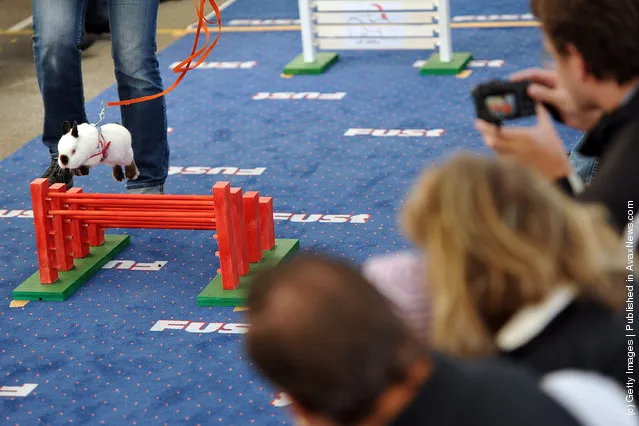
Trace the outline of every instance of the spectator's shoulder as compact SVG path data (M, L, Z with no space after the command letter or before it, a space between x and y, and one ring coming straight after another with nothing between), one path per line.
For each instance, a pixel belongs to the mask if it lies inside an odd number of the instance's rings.
M546 426L576 426L577 422L569 413L554 400L540 389L538 376L530 370L502 359L494 359L471 362L462 367L468 389L474 396L471 410L467 415L482 418L490 419L490 423L475 423L496 426L505 426L509 425L530 426L542 424Z

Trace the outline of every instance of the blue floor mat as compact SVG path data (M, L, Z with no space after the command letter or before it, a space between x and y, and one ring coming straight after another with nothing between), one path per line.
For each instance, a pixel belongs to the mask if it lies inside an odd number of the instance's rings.
M296 19L299 17L298 6L298 0L279 0L271 2L266 2L262 0L238 0L239 3L224 10L222 14L222 23L237 19ZM462 15L473 15L477 16L529 14L529 0L450 0L451 18Z
M207 194L218 180L274 197L277 238L299 238L303 248L344 256L359 262L372 255L408 248L397 227L397 214L401 201L422 169L460 150L487 153L473 126L473 107L468 93L475 83L538 64L542 49L538 28L489 29L454 29L454 50L473 52L476 61L468 78L420 76L415 62L426 59L431 52L342 52L340 60L325 75L282 78L282 67L301 52L299 31L225 33L207 62L256 62L244 68L222 69L213 65L191 71L177 89L166 96L172 156L168 192L178 194ZM276 393L248 363L242 347L243 315L231 308L197 308L196 297L218 269L215 241L211 232L146 230L131 230L132 244L117 258L133 262L103 269L69 299L60 303L31 302L22 308L9 308L12 290L37 269L28 184L46 168L47 152L35 139L0 164L0 424L175 424L272 425L291 424L287 412L278 406ZM297 19L297 1L239 0L223 12L224 19ZM526 14L528 1L452 1L454 14ZM186 35L159 55L166 86L177 77L169 67L189 55L194 35ZM87 192L122 192L106 166L75 182ZM342 99L255 100L262 93L343 93ZM118 100L112 87L87 105L88 116L97 118L101 101ZM13 388L25 384L39 385L26 397L6 397ZM577 133L561 129L567 150L576 141ZM393 130L421 130L426 136L393 136ZM107 121L119 121L118 110L109 110ZM359 135L363 129L377 129L374 136ZM144 270L151 263L162 267L155 271ZM488 66L486 61L498 61L501 66Z

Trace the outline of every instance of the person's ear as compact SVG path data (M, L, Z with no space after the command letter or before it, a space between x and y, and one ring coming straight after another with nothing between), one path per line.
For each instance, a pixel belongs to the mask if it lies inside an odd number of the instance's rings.
M564 56L571 73L576 79L578 83L583 83L587 82L590 76L589 70L587 65L581 53L577 50L575 46L569 43L566 47L566 52Z

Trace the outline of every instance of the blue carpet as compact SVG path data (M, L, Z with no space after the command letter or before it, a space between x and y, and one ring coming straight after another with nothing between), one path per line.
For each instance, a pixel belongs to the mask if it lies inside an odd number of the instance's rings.
M238 3L223 11L222 16L223 23L236 19L296 19L299 17L298 8L298 0L279 0L266 3L261 0L238 0ZM451 17L462 15L480 15L482 16L500 14L498 15L529 14L529 0L451 0Z
M476 62L468 79L420 77L414 62L428 57L430 52L342 52L340 61L324 76L281 78L281 68L301 51L299 32L225 33L207 62L257 62L246 69L221 69L210 66L190 72L180 86L167 97L172 167L167 191L179 194L205 194L220 180L274 197L277 238L300 238L302 247L345 256L359 262L369 256L408 247L398 231L396 214L401 201L420 170L460 149L486 152L472 126L473 112L468 90L476 83L540 63L541 42L537 28L453 30L455 50L473 52L477 60L504 60L502 68ZM196 296L214 275L218 266L212 233L185 231L131 231L132 243L118 258L138 263L103 269L67 301L60 303L31 302L22 308L9 308L12 290L37 269L28 184L44 170L48 157L39 140L33 140L0 164L0 386L39 385L26 397L6 397L8 387L0 390L0 424L179 424L268 425L291 424L287 412L272 402L278 395L248 364L242 348L243 315L230 308L197 308ZM240 0L223 12L224 19L297 19L296 1ZM528 1L452 1L453 14L526 14ZM160 59L166 86L176 79L169 66L187 56L194 37L189 34L161 53ZM280 92L346 93L342 100L252 100L254 94ZM75 182L87 191L122 192L105 167ZM431 137L346 136L350 129L429 129ZM87 105L89 117L97 117L101 100L116 100L116 89L112 87ZM160 321L173 320L173 328L155 332L152 328ZM564 129L561 133L569 149L578 135ZM119 121L118 110L109 110L106 121ZM158 271L141 271L153 262L162 262Z

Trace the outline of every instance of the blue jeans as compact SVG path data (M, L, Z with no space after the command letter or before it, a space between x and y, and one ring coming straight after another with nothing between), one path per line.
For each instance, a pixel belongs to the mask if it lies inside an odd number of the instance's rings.
M53 157L57 157L57 143L62 134L62 125L65 120L70 121L87 122L84 104L80 46L84 38L85 18L88 0L33 0L34 41L35 66L44 105L45 116L42 140ZM155 94L164 90L156 54L156 31L159 0L108 0L108 6L113 55L119 98L125 100ZM127 189L151 188L163 185L168 175L169 153L165 99L162 97L154 100L121 107L122 123L132 134L134 155L140 174L137 180L127 182Z
M581 177L582 181L586 184L590 183L594 177L598 169L599 159L595 157L588 157L584 156L578 152L583 143L584 139L582 137L573 148L570 154L570 161L577 174Z

